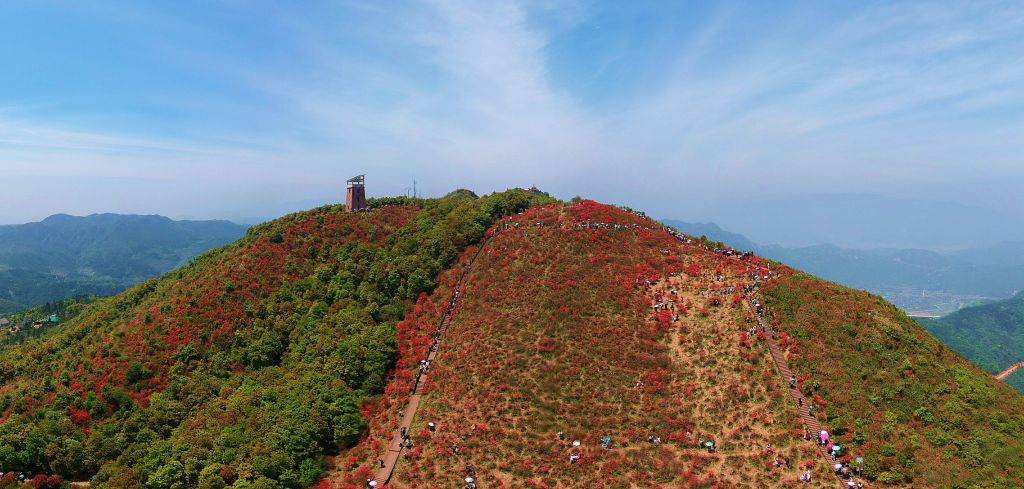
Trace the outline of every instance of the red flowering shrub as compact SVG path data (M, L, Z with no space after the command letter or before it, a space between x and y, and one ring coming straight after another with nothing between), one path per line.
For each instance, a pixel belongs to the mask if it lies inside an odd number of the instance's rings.
M747 330L747 317L740 308L703 309L703 318L683 319L693 305L710 302L701 292L724 290L726 286L745 285L757 263L737 263L700 248L681 243L652 221L613 207L585 201L573 205L537 207L496 226L498 232L484 248L465 283L454 319L441 343L412 431L418 449L416 461L401 460L391 487L445 487L459 484L468 464L485 487L681 487L689 483L710 484L733 477L759 481L768 475L761 460L745 462L749 444L773 443L781 447L797 442L788 429L796 420L763 349L754 349L755 369L736 343L734 332ZM455 276L477 250L469 249L431 297L421 297L412 314L399 324L399 358L393 379L371 423L371 436L352 451L365 459L363 467L375 467L397 425L397 415L406 403L412 381L452 291ZM754 421L725 415L729 412L746 412L752 405L764 406L767 413ZM714 455L696 447L699 438L712 436L722 447ZM792 448L795 460L815 456L812 445ZM427 421L437 422L438 431L422 436ZM344 479L355 488L361 481L357 476ZM701 270L717 270L720 277L704 276ZM600 447L606 434L612 437L608 449ZM796 472L776 479L795 481ZM659 445L647 440L658 436Z
M29 486L38 489L60 489L64 482L62 477L58 475L46 475L40 474L33 477L28 483Z

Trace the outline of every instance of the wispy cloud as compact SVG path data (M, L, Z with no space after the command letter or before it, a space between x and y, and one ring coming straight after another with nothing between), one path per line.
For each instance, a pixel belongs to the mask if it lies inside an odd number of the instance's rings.
M142 8L117 13L121 19L146 19L171 37L139 40L183 86L148 94L157 106L173 112L132 114L132 120L153 121L140 128L130 124L80 125L42 111L24 111L16 97L0 100L0 168L12 175L114 177L193 182L200 187L229 179L242 186L277 188L279 194L335 198L330 183L364 170L378 178L377 191L397 192L414 176L436 193L458 185L484 190L535 183L565 196L583 193L659 211L759 192L818 190L863 191L883 184L942 185L977 174L979 164L995 179L1024 172L1024 37L1024 8L1011 2L862 4L834 14L818 4L699 8L697 4L650 14L645 24L609 24L606 9L624 9L623 4L425 0L395 11L375 2L323 3L300 10L268 4L259 19L267 33L251 33L251 9L216 3L217 14L238 24L201 21L185 10ZM562 55L601 56L590 71L570 74L603 87L599 96L583 90L558 69L550 47L569 38L584 42L612 34L628 39L657 39L641 50L593 53L572 44ZM257 205L242 194L225 195L210 213ZM963 200L978 198L964 190ZM646 77L635 84L632 73Z

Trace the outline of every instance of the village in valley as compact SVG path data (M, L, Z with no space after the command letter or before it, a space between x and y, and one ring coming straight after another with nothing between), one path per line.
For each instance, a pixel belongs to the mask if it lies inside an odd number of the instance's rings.
M48 304L39 308L5 317L0 317L0 344L20 342L28 338L40 335L49 328L60 323L60 316L53 305Z

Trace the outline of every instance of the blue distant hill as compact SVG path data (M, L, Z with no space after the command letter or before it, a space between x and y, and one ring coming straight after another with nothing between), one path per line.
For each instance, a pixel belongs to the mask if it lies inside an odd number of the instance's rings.
M247 227L227 221L177 221L158 215L95 214L82 217L59 214L34 223L0 226L0 315L37 305L72 297L91 295L111 295L139 282L165 273L179 266L193 256L236 240L246 233Z
M705 236L712 241L719 241L738 250L748 250L835 282L879 294L909 312L942 315L973 304L1008 298L1024 289L1024 242L1015 241L982 248L947 253L920 249L854 249L829 244L795 247L759 244L745 236L725 230L713 223L696 223L667 219L663 222L693 236Z

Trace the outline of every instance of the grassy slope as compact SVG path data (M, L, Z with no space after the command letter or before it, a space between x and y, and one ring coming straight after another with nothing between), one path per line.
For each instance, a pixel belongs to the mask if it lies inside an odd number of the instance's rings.
M983 305L966 308L941 318L917 318L918 322L943 342L988 372L996 374L1011 365L1024 360L1024 292L1012 298ZM1024 392L1024 372L1019 371L1008 379L1007 383Z
M791 364L806 389L813 391L820 406L819 415L845 445L864 452L867 475L881 481L935 487L1024 487L1024 396L989 376L929 335L923 328L879 297L828 283L798 272L774 282L765 297L770 317L780 330L795 338Z
M786 402L763 342L744 347L739 339L753 319L737 306L707 307L703 292L717 286L744 283L743 266L696 248L681 246L663 231L574 229L573 223L588 220L655 226L651 221L608 207L586 202L569 208L554 206L536 209L514 219L521 227L499 232L478 261L466 285L460 309L445 340L413 431L418 445L398 467L394 487L455 487L470 463L484 487L689 487L717 485L748 487L795 482L799 470L776 470L764 448L769 442L800 465L813 457L811 446L797 440L795 411ZM395 425L395 411L404 404L412 376L451 290L442 287L401 324L399 374L372 423L371 437L350 454L353 469L345 487L358 487L382 452ZM671 285L692 308L679 322L651 316L651 303ZM576 466L569 463L570 440L582 441L582 458ZM716 439L720 450L714 455L695 447L700 439ZM597 447L605 433L615 438L612 451ZM637 283L638 278L663 279L653 290ZM648 435L660 436L665 442L657 447L644 441ZM725 263L723 282L709 278ZM423 428L431 420L440 427L433 436ZM682 273L689 265L697 265L696 278ZM555 435L563 430L569 439L561 443Z
M381 207L367 214L346 214L337 206L299 213L255 228L240 242L204 255L186 267L97 303L44 339L30 342L0 360L0 470L23 469L61 474L70 478L88 477L99 469L97 484L104 487L256 487L305 487L319 478L323 453L355 441L365 424L358 405L381 390L395 353L395 325L416 295L432 289L440 272L469 244L479 239L493 219L542 199L519 191L478 199L447 199Z

